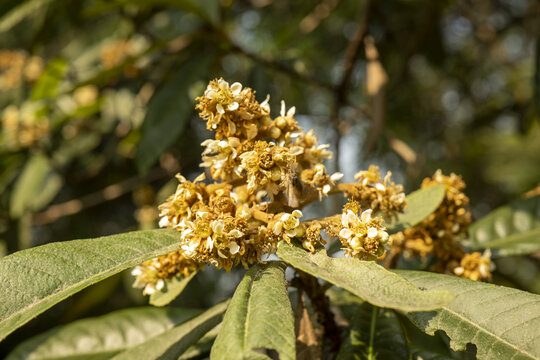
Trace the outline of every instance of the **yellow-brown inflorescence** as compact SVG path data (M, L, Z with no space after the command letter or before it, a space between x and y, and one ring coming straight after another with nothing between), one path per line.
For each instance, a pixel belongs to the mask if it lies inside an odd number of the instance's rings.
M150 295L163 289L167 280L176 276L187 276L191 273L201 268L201 264L185 257L183 251L180 250L169 254L146 261L132 269L132 274L136 279L133 287L143 288L143 295Z
M385 190L363 205L366 211L360 212L359 202L351 201L342 216L303 222L300 207L336 192L344 192L337 185L343 174L329 172L322 162L333 157L328 145L320 145L312 129L306 133L296 122L294 107L288 109L282 100L279 116L271 118L269 98L260 104L256 100L254 91L237 83L231 85L221 78L210 83L196 105L201 117L215 136L204 141L201 166L207 169L208 185L204 173L191 182L177 174L180 183L175 192L159 207L160 217L159 225L179 232L181 256L197 264L211 264L228 271L237 264L247 267L252 263L261 261L263 255L275 253L279 242L297 239L305 249L314 252L317 246L326 242L320 237L323 230L342 241L347 256L373 260L384 254L389 238L382 224L383 220L370 215L374 209L393 213L403 211L404 204L401 187L390 182L389 178L379 179ZM145 293L162 289L155 260L135 270L138 286L149 286ZM366 182L365 187L376 186Z
M371 165L367 171L360 171L355 176L358 182L347 187L346 192L353 200L357 201L363 206L372 209L375 213L380 211L390 218L394 217L399 213L403 212L406 206L405 197L402 185L397 185L391 181L391 173L389 170L383 179L377 165Z
M469 199L463 192L465 185L461 177L452 173L449 177L444 175L438 169L433 176L422 181L421 189L438 184L444 184L446 192L443 200L438 209L417 225L392 236L393 244L392 253L397 254L403 252L406 257L423 257L431 256L438 262L433 266L434 271L451 274L475 280L487 280L491 278L489 271L492 266L489 257L489 252L482 256L478 253L467 254L461 242L471 221L471 215L467 207Z
M32 56L21 50L0 50L0 90L9 90L16 87L20 84L24 82L30 83L36 81L43 71L44 67L43 59L37 56Z

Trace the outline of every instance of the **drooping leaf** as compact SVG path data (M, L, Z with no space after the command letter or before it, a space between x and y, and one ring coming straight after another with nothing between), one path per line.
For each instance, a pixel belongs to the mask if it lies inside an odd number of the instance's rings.
M361 261L356 259L336 258L329 258L324 250L312 254L298 247L289 245L283 242L279 244L277 255L292 266L316 277L321 278L347 290L374 305L381 307L397 309L407 311L416 311L437 309L453 300L453 295L446 291L422 291L404 279L372 261Z
M127 233L92 239L78 240L48 244L18 252L0 259L0 336L0 340L31 319L69 296L93 284L141 262L176 250L178 246L178 234L172 230L153 230Z
M206 334L196 343L188 348L178 359L179 360L199 359L204 355L208 356L210 352L212 346L221 328L221 323L211 330Z
M456 299L451 303L436 311L408 313L409 319L422 330L429 334L433 334L438 330L444 331L451 340L450 344L453 350L464 350L469 342L476 346L478 359L540 359L540 343L537 338L540 333L540 296L518 290L495 285L472 281L451 276L425 272L398 270L396 272L418 286L431 290L447 290L457 294Z
M53 199L61 188L63 182L61 177L52 167L47 157L41 154L38 154L29 159L20 176L11 195L10 206L10 212L12 217L19 217L28 211L35 211L39 210Z
M345 360L352 359L356 360L373 359L382 360L386 359L393 360L408 360L409 356L407 342L405 338L396 315L390 310L381 309L365 303L357 307L357 312L352 320L349 331L343 343L337 358L337 360Z
M486 216L472 224L469 228L469 240L473 249L491 248L498 249L494 253L495 256L504 256L533 253L540 250L540 195L530 198L517 200L509 204L496 209Z
M58 88L67 69L67 62L65 59L57 58L49 61L44 71L32 88L31 99L34 100L39 100L54 97L57 93Z
M170 78L167 82L158 89L149 102L147 112L141 130L141 139L137 146L135 159L138 169L142 172L147 171L159 157L172 143L184 129L194 108L194 99L189 97L189 88L196 82L207 78L211 56L197 56L183 64Z
M36 336L22 343L8 356L6 360L47 360L73 358L77 357L81 359L107 359L122 351L140 344L163 333L177 325L186 321L200 314L202 310L174 308L162 309L150 307L140 307L113 312L103 316L75 321L67 325L54 328L46 332Z
M225 360L230 359L270 359L263 353L266 349L277 352L281 360L295 359L295 345L294 320L284 278L285 266L282 262L271 262L266 265L256 265L251 268L237 288L223 321L223 325L211 351L211 359Z
M393 221L387 228L390 234L398 232L418 224L437 209L441 203L445 195L445 187L443 184L440 184L417 190L407 195L406 199L407 207L405 213L399 214L397 220Z
M116 355L111 359L118 360L146 359L175 360L187 350L190 346L194 344L217 325L221 322L224 313L230 301L225 301L209 309L200 315L147 341Z
M149 301L150 304L156 306L163 306L167 305L177 297L178 297L197 272L194 272L186 277L182 277L180 278L174 277L166 281L165 288L161 291L156 292L151 295Z

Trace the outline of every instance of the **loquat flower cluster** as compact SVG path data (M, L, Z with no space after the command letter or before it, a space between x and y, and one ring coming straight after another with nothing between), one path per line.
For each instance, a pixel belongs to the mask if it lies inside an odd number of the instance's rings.
M135 268L136 286L144 288L147 294L162 289L168 274L189 274L207 263L229 271L232 267L241 265L247 268L250 264L262 261L263 255L276 253L278 242L299 242L308 251L313 252L327 242L322 238L324 233L340 240L345 255L363 260L375 260L384 258L394 239L387 233L382 215L389 219L404 211L406 204L403 186L392 183L390 171L383 177L376 165L355 175L357 182L350 184L339 183L344 174L329 172L323 162L333 157L328 144L319 144L313 130L305 132L295 119L295 107L287 108L282 100L279 116L272 118L268 96L262 103L257 102L254 91L237 83L231 85L221 78L210 82L196 106L208 129L214 133L214 138L203 141L201 168L208 170L190 182L178 173L179 184L175 192L160 207L160 227L176 230L179 234L178 261L171 261L165 257L154 259ZM451 234L464 230L469 218L462 208L469 201L451 187L452 178L444 208L422 227L431 233L443 229ZM340 215L305 221L301 209L311 202L318 201L333 193L341 193L350 198ZM399 246L408 251L420 251L421 247L409 246L409 241L401 241ZM470 272L469 259L463 266L463 273ZM439 175L433 182L447 181ZM437 216L446 216L440 221Z

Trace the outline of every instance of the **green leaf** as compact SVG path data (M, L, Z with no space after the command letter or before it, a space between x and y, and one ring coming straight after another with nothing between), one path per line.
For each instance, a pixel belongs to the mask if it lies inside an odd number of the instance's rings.
M162 309L150 307L143 307L117 311L103 316L79 320L64 326L57 327L23 342L5 360L47 360L73 358L88 359L107 359L122 351L140 344L163 333L177 325L186 321L200 314L202 310L176 308Z
M144 359L177 360L179 356L185 352L190 346L194 344L217 325L221 322L229 301L225 301L211 308L202 314L193 319L186 322L179 326L165 332L141 344L123 352L115 356L113 360L121 360Z
M67 69L67 63L66 59L56 58L49 61L44 71L32 88L31 99L34 100L39 100L54 97L57 93L58 88Z
M221 322L213 329L206 334L196 343L188 348L177 360L188 360L194 358L199 359L204 355L208 356L214 343L217 336L221 328Z
M210 358L222 360L255 359L270 359L264 354L265 348L277 351L280 360L295 359L295 344L294 319L288 295L284 275L286 266L281 262L271 262L266 265L257 264L249 270L239 285L232 299L224 319L222 327L212 348Z
M373 305L386 308L390 308L408 311L417 311L437 309L450 302L454 298L452 294L446 291L422 291L404 279L372 261L363 261L347 258L329 258L324 250L312 254L298 247L281 242L279 245L277 255L292 266L314 276L321 278L347 290Z
M412 322L422 330L431 335L440 330L445 331L451 341L450 345L453 350L465 350L467 343L472 343L476 346L478 359L540 359L540 343L537 338L540 333L540 296L514 289L468 280L446 275L424 272L398 270L397 273L410 281L417 286L432 290L448 290L458 295L453 302L436 311L410 313L406 314Z
M443 184L440 184L417 190L407 195L406 199L407 207L405 213L399 214L397 220L394 221L387 227L390 234L396 233L418 224L437 209L443 200L445 195L445 187Z
M29 211L35 211L39 210L50 202L56 195L62 186L63 180L54 170L50 164L48 158L43 155L39 154L29 159L18 180L11 195L10 204L10 213L12 217L19 217Z
M498 249L493 256L503 256L523 254L528 254L540 250L540 195L527 199L519 199L507 205L498 208L486 216L472 224L469 228L469 240L473 249L492 248Z
M408 360L409 358L407 342L405 338L396 315L391 311L378 308L366 303L364 303L357 308L357 312L354 317L351 323L349 332L346 337L338 355L337 360L346 360L350 359L361 360L365 359L390 360Z
M45 6L49 3L55 0L29 0L31 1L22 2L1 18L0 19L0 33L8 31L11 29L25 18L38 12L44 11L41 8Z
M189 88L198 81L206 79L208 75L211 56L197 56L183 64L164 85L159 88L149 102L148 109L141 130L141 139L137 146L135 160L139 171L146 172L166 149L174 142L184 129L194 109L193 99L189 95Z
M160 291L154 293L150 296L149 303L155 306L163 306L167 305L177 297L178 297L197 272L193 272L186 277L174 277L166 281L165 287Z
M220 20L220 0L169 0L171 5L175 5L184 10L198 15L210 23L215 26L219 24Z
M179 240L178 233L173 230L152 230L127 233L92 239L78 240L48 244L18 252L0 259L0 336L0 340L36 316L62 300L88 286L151 258L177 250Z

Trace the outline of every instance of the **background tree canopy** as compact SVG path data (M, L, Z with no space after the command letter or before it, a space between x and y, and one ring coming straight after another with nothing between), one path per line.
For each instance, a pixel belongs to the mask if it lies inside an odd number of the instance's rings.
M157 227L157 206L177 187L173 175L180 171L190 179L199 173L200 144L209 134L193 109L195 97L201 94L210 78L222 77L231 83L237 81L256 90L259 102L269 93L272 109L278 109L281 98L297 108L297 118L306 129L314 128L324 143L329 142L336 155L331 169L345 173L344 180L351 181L357 171L375 163L384 171L391 170L395 179L409 190L418 188L422 179L438 169L463 175L476 219L537 186L540 179L540 4L534 0L450 1L404 0L399 1L169 0L146 1L132 0L2 0L0 6L0 256L48 242L100 236ZM48 329L51 321L61 324L146 302L138 290L131 289L132 277L123 272L87 289L51 309L0 343L0 353L6 353L26 338ZM208 268L189 284L178 304L194 307L209 307L231 295L245 270L237 270L228 275ZM495 277L497 283L540 294L538 255L497 259ZM336 209L341 205L329 200L323 206ZM307 212L315 216L323 210L313 206Z

